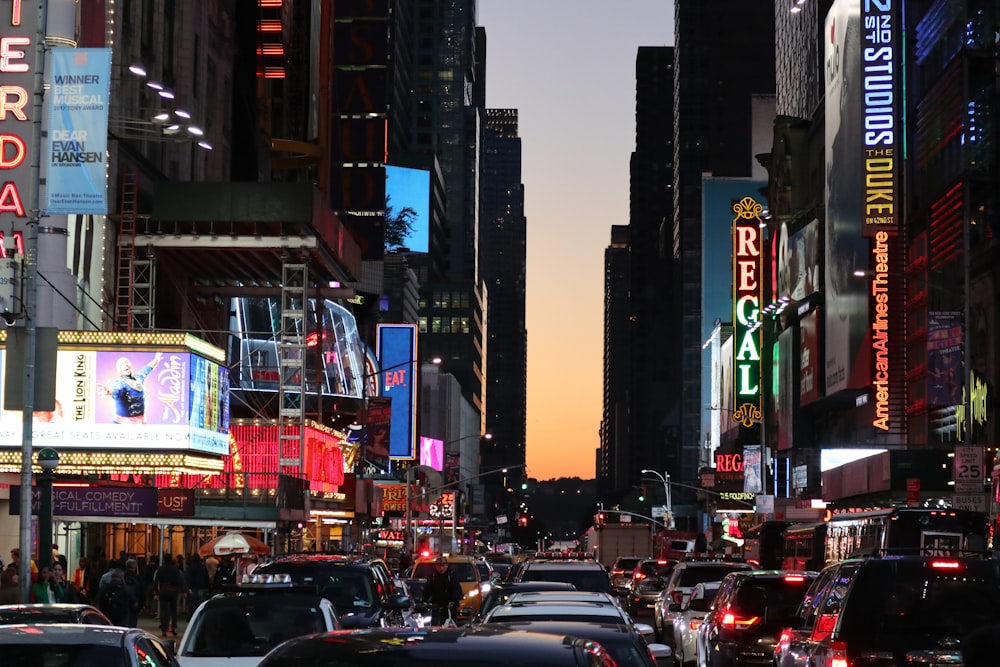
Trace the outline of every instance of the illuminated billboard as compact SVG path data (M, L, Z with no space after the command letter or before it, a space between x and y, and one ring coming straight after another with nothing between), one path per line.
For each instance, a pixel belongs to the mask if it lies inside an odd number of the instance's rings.
M117 450L185 450L220 455L228 454L229 408L229 372L225 365L183 349L131 344L104 345L96 343L67 346L61 338L56 360L55 411L34 413L32 438L36 446L50 445L60 449ZM21 447L23 415L21 411L1 410L0 415L0 448ZM0 352L5 374L7 352Z
M868 268L869 244L863 232L864 186L858 181L864 171L862 63L861 58L862 26L859 0L835 0L826 18L824 34L826 215L825 222L825 332L824 387L828 396L846 389L868 389L871 385L868 298L865 281L856 279L855 270Z
M387 206L392 208L391 214L398 217L406 208L413 212L410 218L412 228L405 238L398 240L398 245L415 252L427 252L429 243L430 175L429 170L385 165L386 183L385 189ZM388 237L385 242L391 242Z
M381 394L392 400L389 441L389 459L411 459L416 457L416 439L415 432L417 399L417 330L415 324L379 324L377 328L377 346L381 368L380 374Z
M761 422L761 345L762 329L760 325L761 294L762 290L761 269L761 257L762 237L760 214L764 207L749 196L733 204L733 211L736 215L733 225L733 318L734 420L747 428Z
M880 230L892 235L898 231L899 174L901 135L899 124L901 105L898 82L902 74L899 40L901 29L898 10L902 0L866 0L861 3L861 39L863 104L864 206L863 222L865 235L871 236Z
M420 437L420 464L428 466L438 471L444 471L444 443L442 440L426 437Z

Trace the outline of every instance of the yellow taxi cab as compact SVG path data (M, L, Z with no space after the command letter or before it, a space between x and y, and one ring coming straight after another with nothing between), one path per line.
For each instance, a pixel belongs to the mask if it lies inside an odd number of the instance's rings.
M463 593L463 598L458 606L457 615L460 619L467 619L472 617L478 609L486 592L483 588L492 584L488 579L483 579L476 565L476 560L473 556L445 553L440 554L422 554L415 560L407 579L417 579L426 581L434 572L434 563L436 559L443 556L448 562L450 571L461 586Z

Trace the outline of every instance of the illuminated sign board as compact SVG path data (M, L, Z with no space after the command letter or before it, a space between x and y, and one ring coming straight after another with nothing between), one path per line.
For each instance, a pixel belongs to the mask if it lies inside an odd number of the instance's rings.
M416 324L380 324L377 328L377 347L382 370L379 374L382 395L392 399L389 439L389 459L411 459L416 457L416 437L415 432L417 399L417 335Z
M438 471L444 471L444 443L442 440L426 437L420 437L420 464L428 466Z
M30 190L32 166L40 157L31 154L32 124L39 120L32 117L33 105L36 48L33 40L40 29L39 2L16 2L4 3L0 20L4 26L3 34L0 38L0 215L11 213L20 230L30 214L31 202L25 200Z
M896 233L898 224L898 194L901 133L899 129L900 99L896 89L900 73L898 38L900 29L896 8L899 0L861 0L861 54L863 97L864 204L863 227L865 235L872 236L878 231Z
M889 318L890 310L889 287L889 263L890 251L888 242L889 238L887 231L879 229L874 236L872 250L874 266L871 282L871 311L873 315L871 326L871 337L873 372L873 390L875 402L875 415L873 421L875 427L885 431L889 430L890 424L889 400L890 394L890 356L889 337L890 333Z
M759 216L764 207L750 197L745 197L733 205L733 211L736 215L733 225L733 276L734 394L734 420L748 428L761 421L761 369L760 362L761 340L760 314L762 286L761 273L761 221Z
M135 450L186 450L221 455L229 453L229 372L225 366L187 351L131 346L102 347L92 346L68 349L62 346L57 353L56 365L55 410L51 412L35 412L33 419L33 440L36 446L50 445L60 449ZM0 411L0 448L20 447L23 418L21 411ZM6 355L5 351L0 354L6 373Z

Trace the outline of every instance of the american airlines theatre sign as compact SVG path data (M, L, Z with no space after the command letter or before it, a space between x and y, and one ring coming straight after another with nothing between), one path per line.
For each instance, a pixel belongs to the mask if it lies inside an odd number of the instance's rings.
M864 195L863 232L871 241L870 335L874 405L873 426L886 432L899 416L890 414L892 371L890 337L890 315L892 304L890 297L891 266L895 265L890 238L898 232L898 148L900 140L899 128L899 37L898 0L861 0L861 79L863 86L863 189Z

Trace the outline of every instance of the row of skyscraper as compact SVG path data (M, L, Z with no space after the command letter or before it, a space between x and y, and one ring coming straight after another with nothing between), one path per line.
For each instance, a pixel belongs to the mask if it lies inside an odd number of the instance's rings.
M706 531L724 517L791 517L821 503L842 510L898 504L930 504L987 510L996 436L992 391L997 375L996 281L998 161L997 2L932 0L778 0L773 3L676 1L674 47L641 47L637 55L636 147L631 166L632 202L630 224L613 226L605 257L605 401L596 472L603 501L633 503L645 469L666 471L676 486L672 504L679 526ZM857 457L862 449L882 453L832 469L833 462ZM743 245L733 234L749 220Z

